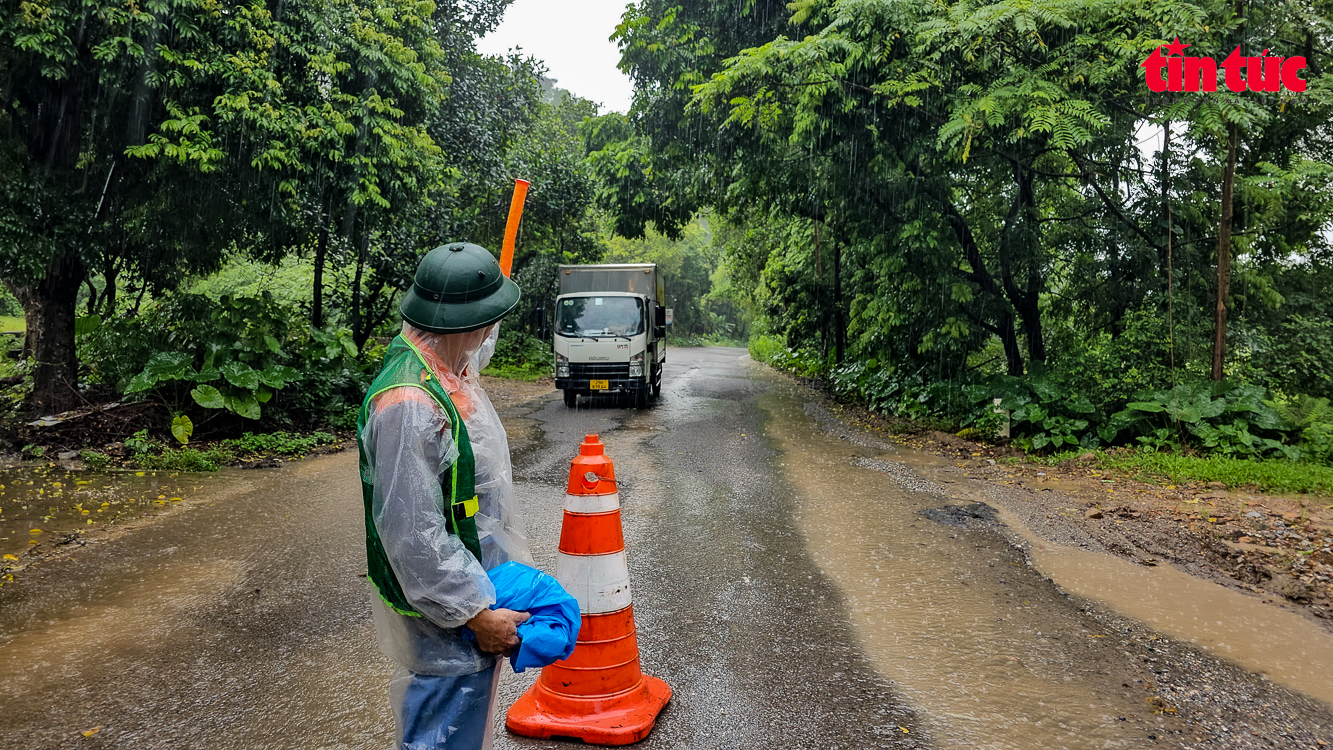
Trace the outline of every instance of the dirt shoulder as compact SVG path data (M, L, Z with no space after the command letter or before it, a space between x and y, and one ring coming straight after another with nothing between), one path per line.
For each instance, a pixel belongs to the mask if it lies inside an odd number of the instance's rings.
M481 375L481 384L498 412L539 397L555 392L554 380L550 378L543 378L533 381L501 378Z
M1012 448L976 442L945 433L918 429L855 406L839 404L820 391L821 406L847 425L947 460L969 477L995 483L1013 490L1000 494L1006 505L1031 531L1046 540L1115 555L1145 566L1164 564L1263 599L1267 603L1302 612L1333 633L1333 498L1276 495L1225 489L1221 484L1167 484L1101 469L1092 454L1052 466L1029 460Z
M18 455L0 455L0 586L4 586L30 565L58 557L87 544L101 542L125 530L204 501L213 502L228 493L231 486L246 484L248 473L235 470L276 468L295 461L350 450L355 454L355 437L350 430L334 433L332 442L315 446L298 455L264 455L247 457L216 473L119 467L125 452L122 444L92 446L106 454L117 466L100 471L88 470L75 450L63 453L52 450L40 460L21 461ZM511 411L525 403L555 392L552 380L522 381L483 376L483 386L508 425ZM515 427L521 432L526 424L514 414ZM207 451L208 443L197 447Z

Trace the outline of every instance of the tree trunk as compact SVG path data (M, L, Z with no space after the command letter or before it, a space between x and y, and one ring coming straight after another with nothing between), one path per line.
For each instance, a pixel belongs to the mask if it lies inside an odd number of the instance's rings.
M359 352L363 349L368 337L369 326L365 326L368 332L363 332L362 297L362 283L369 239L369 233L365 232L359 247L351 297L351 324L354 342Z
M1023 298L1023 302L1020 312L1023 328L1027 337L1029 362L1045 362L1046 356L1042 326L1039 296L1039 288L1040 280L1035 272L1029 272L1028 289Z
M841 264L841 242L836 240L833 244L834 307L834 330L835 363L839 365L843 364L845 353L845 328L840 268Z
M1169 199L1170 173L1169 166L1170 124L1168 120L1163 126L1164 140L1162 153L1161 196L1164 223L1166 227L1167 243L1169 247L1172 230L1171 225L1171 213ZM1166 246L1159 246L1157 251L1159 262L1159 275L1162 279L1162 285L1164 290L1170 285L1168 264L1168 251Z
M977 242L966 220L954 204L948 200L941 200L946 220L954 231L971 271L965 276L978 284L981 289L1007 307L1005 292L995 281L994 277L986 267ZM996 312L996 321L993 327L985 321L986 315L978 304L978 310L972 317L977 322L1000 338L1005 352L1008 374L1012 376L1022 376L1024 372L1023 358L1014 328L1014 318L1009 309L1002 309Z
M319 329L323 327L323 273L329 237L328 227L322 221L317 243L314 261L315 265L314 269L312 315L311 320L313 327Z
M74 336L78 293L86 275L86 267L75 251L65 251L51 260L42 281L30 286L10 286L25 309L26 330L25 351L29 352L35 361L33 391L30 404L37 414L53 414L70 408L77 399L77 361Z
M105 288L102 295L102 303L103 317L108 320L114 317L116 313L118 277L119 270L114 262L105 265L103 273L105 281Z
M99 299L99 295L92 278L84 278L89 291L89 296L86 305L86 315L91 315L95 313Z
M1010 376L1021 377L1024 373L1024 362L1014 329L1014 322L1011 315L1006 312L998 315L997 327L1001 332L1000 336L1005 354L1007 371Z
M1218 237L1217 294L1214 346L1211 377L1215 381L1223 380L1223 362L1226 342L1227 320L1227 302L1229 295L1231 268L1230 248L1233 218L1233 194L1238 138L1238 126L1233 123L1228 127L1228 150L1223 176L1221 196L1221 214Z

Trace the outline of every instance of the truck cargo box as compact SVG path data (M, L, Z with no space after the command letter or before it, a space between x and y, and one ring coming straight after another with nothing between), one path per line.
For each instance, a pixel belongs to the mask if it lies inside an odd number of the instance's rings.
M586 293L621 292L648 296L660 305L664 303L664 290L656 264L636 264L566 265L559 265L559 295Z

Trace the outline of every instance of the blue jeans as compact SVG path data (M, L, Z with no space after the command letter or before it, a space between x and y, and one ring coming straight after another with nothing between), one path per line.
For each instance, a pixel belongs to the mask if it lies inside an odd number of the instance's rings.
M417 674L400 668L394 677L391 691L398 720L400 750L481 750L489 745L492 718L491 711L499 664L475 674L456 676L437 676Z

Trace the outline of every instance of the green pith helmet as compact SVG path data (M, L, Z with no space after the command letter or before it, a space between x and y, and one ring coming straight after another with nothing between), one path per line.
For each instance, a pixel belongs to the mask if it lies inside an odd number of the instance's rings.
M475 244L458 242L449 244L430 250L419 263L412 286L405 295L400 305L400 312L404 320L421 330L434 333L461 333L482 328L498 321L514 309L522 296L519 286L503 275L496 259L485 249Z

